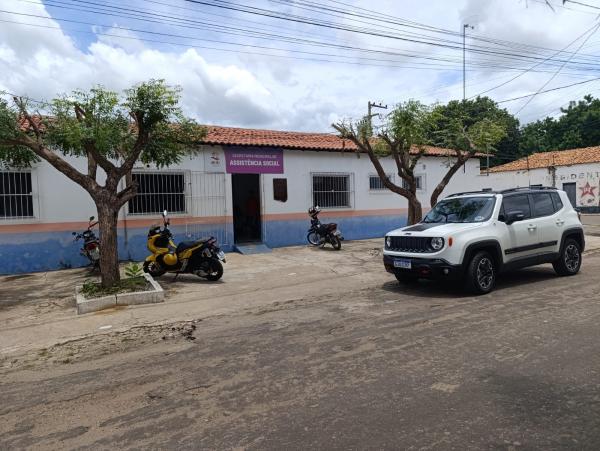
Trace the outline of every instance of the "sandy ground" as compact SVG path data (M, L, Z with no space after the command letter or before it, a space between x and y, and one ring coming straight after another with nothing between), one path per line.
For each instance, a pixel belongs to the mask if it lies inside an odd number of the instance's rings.
M586 254L582 271L577 277L557 278L549 265L503 276L495 292L485 297L468 297L460 289L442 284L401 285L381 269L381 257L371 242L352 243L339 253L298 248L285 253L253 257L257 264L232 264L225 283L216 285L214 299L203 298L209 287L190 278L174 284L167 304L148 309L150 319L159 308L189 312L184 320L107 329L40 348L24 347L0 355L0 449L462 449L598 449L600 445L600 334L599 253ZM31 330L32 325L14 316L22 309L31 309L31 320L44 329L43 316L59 322L73 313L58 293L43 315L35 310L42 299L2 306L2 318L13 317L13 331ZM117 323L139 307L87 316L97 324ZM210 303L215 299L232 304L225 307ZM289 274L305 269L301 279Z

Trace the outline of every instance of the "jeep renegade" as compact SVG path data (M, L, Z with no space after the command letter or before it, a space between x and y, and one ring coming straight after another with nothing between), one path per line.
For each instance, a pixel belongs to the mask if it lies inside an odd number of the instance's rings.
M420 223L395 230L385 235L384 264L387 271L393 273L400 282L414 281L420 278L435 278L463 281L469 290L478 294L489 293L494 287L497 275L510 270L551 262L558 276L568 276L577 274L580 268L585 244L582 225L565 192L552 188L542 187L514 188L498 192L486 191L453 194L438 202Z

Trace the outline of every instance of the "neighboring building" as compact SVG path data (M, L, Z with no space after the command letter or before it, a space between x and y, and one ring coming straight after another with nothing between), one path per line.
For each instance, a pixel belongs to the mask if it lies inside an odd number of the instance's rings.
M584 212L595 213L600 212L600 146L559 151L536 153L524 158L502 165L491 168L489 176L483 171L480 181L480 188L501 189L534 185L552 186L566 191L573 205Z
M176 240L192 239L210 235L216 236L225 250L231 250L235 244L244 241L262 242L270 247L304 244L309 226L308 207L318 203L323 210L322 220L338 222L346 239L381 237L387 231L406 224L407 200L384 188L367 155L358 155L351 142L330 134L301 133L219 127L210 127L199 154L185 158L179 165L161 169L139 165L133 172L139 186L139 195L121 210L119 218L119 253L122 259L143 260L147 254L146 236L149 226L160 222L160 213L164 208L169 211ZM89 216L96 215L95 207L88 193L43 161L30 170L16 171L0 171L0 273L4 274L82 266L87 262L78 254L79 246L73 242L71 232L84 230ZM431 192L446 171L452 158L450 150L429 147L414 171L419 177L419 197L427 210ZM473 157L453 179L444 193L471 190L480 176L479 160ZM385 158L383 164L393 180L399 181L392 158ZM87 162L71 158L70 163L83 171Z

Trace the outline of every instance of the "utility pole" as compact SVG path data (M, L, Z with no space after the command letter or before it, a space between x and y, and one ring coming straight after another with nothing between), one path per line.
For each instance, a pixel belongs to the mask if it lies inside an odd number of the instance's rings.
M372 114L372 108L377 108L386 109L389 107L386 105L381 104L383 103L377 103L369 101L368 104L368 114L367 116L369 127L370 132L372 132L372 117L376 116L378 114Z
M466 41L466 30L467 28L474 29L474 26L472 26L468 24L463 24L462 36L463 38L463 100L467 99L466 98L466 49L465 45Z

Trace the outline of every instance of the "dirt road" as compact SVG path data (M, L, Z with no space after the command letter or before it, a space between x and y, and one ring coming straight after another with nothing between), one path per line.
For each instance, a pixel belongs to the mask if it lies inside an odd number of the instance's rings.
M0 449L394 449L598 449L600 445L600 283L600 254L587 255L581 275L570 278L556 278L549 266L527 270L503 278L494 294L478 298L463 295L462 291L431 283L403 287L389 277L382 282L379 275L360 287L349 284L333 293L297 293L296 299L257 306L200 320L138 328L83 339L25 355L3 366L0 376Z

